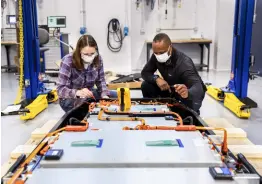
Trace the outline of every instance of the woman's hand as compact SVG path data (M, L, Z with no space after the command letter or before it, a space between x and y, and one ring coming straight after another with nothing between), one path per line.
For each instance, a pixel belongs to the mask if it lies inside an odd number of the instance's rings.
M83 88L82 90L86 96L88 98L92 98L93 97L93 93L89 90L87 88Z
M86 97L85 93L81 90L79 90L76 92L76 96L81 98L85 98Z
M93 93L89 90L87 88L83 88L83 89L77 91L76 96L80 97L81 98L92 98L93 97Z

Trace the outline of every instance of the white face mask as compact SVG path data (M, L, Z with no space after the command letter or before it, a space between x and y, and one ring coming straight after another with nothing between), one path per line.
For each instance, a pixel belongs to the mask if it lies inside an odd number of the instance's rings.
M163 63L165 63L171 56L172 55L168 55L169 49L168 50L168 51L160 55L158 55L154 54L158 61L158 62Z
M89 56L82 54L81 55L82 60L83 58L84 64L86 64L90 65L93 61L94 59L94 58L98 55L96 53L91 56Z

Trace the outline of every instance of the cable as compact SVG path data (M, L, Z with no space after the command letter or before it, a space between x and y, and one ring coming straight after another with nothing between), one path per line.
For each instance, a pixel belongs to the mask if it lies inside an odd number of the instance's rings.
M183 120L184 123L188 121L189 121L189 124L192 125L193 125L193 117L191 116L189 116L184 119Z
M53 32L53 36L55 39L56 40L62 44L72 49L73 51L74 49L72 45L71 47L71 45L64 42L60 40L60 35L61 37L60 30L59 28L55 28Z
M151 10L155 9L154 8L155 2L155 0L151 0Z
M165 4L166 4L165 17L166 20L167 18L167 10L168 12L167 7L168 3L167 0L166 0Z
M113 52L119 52L121 49L123 44L123 40L124 38L122 34L122 32L119 21L118 20L118 19L113 18L115 19L111 19L108 24L108 28L107 41L107 45L109 49ZM118 43L120 45L117 47L113 47L111 43L110 42L110 34L113 34L114 41ZM115 40L115 36L119 39L117 40L116 38Z
M7 1L5 0L1 0L1 5L2 11L6 8L7 4ZM3 12L2 13L3 15Z

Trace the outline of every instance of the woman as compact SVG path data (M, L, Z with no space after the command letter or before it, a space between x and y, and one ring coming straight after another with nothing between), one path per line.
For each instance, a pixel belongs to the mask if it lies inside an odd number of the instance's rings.
M105 80L103 64L103 61L99 53L97 44L94 38L90 35L82 35L78 41L76 48L74 52L69 54L63 58L60 69L57 89L60 103L60 105L65 112L66 112L83 102L87 99L94 98L116 98L116 92L108 91ZM94 89L94 85L96 85L97 89Z

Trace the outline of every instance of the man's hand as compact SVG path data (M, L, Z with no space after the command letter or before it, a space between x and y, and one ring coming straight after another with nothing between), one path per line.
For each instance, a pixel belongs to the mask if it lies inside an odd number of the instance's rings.
M170 87L166 81L160 78L157 78L156 82L158 86L161 90L161 91L165 91L170 90Z
M178 84L173 87L175 87L175 91L183 98L188 98L188 88L183 84Z

